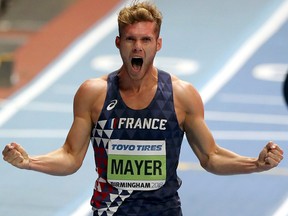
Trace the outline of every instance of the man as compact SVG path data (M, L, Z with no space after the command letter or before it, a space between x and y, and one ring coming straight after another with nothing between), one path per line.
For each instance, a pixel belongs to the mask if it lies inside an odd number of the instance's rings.
M97 170L99 176L95 183L95 187L91 202L95 215L148 216L173 216L182 215L180 200L177 193L181 183L176 173L182 139L185 132L189 143L204 169L210 172L221 175L241 174L265 171L277 166L283 158L283 151L274 142L269 142L260 153L258 158L251 158L238 155L221 147L216 144L211 133L204 122L204 113L202 101L198 93L192 85L154 67L153 62L155 56L162 46L162 40L159 36L162 20L162 15L152 3L135 3L135 4L122 10L118 16L119 34L116 38L115 43L120 52L123 64L119 70L101 78L88 80L81 85L74 98L74 121L63 146L59 149L48 154L34 157L29 156L19 144L13 143L7 145L3 151L4 160L19 168L33 170L53 175L66 175L74 173L80 168L88 147L90 138L93 145Z

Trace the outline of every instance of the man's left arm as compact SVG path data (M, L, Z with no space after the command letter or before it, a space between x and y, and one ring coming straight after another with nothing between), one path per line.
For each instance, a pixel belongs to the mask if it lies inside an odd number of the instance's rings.
M283 158L283 151L278 145L272 142L268 142L257 158L247 157L237 154L216 144L211 132L207 126L204 119L204 107L199 93L193 88L188 86L186 90L186 98L191 98L191 100L186 100L186 105L184 122L183 127L189 143L199 160L203 168L212 173L220 175L225 175L242 174L265 171L277 166Z

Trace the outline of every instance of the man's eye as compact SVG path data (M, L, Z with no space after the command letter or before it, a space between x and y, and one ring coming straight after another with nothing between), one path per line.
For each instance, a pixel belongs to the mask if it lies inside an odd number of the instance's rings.
M151 38L144 38L143 41L146 42L150 42L151 40Z

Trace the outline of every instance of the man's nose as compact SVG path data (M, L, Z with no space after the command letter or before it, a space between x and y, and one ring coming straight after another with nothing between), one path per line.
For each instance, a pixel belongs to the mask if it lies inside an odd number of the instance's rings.
M134 44L134 46L133 51L136 52L142 51L142 44L140 40L136 40Z

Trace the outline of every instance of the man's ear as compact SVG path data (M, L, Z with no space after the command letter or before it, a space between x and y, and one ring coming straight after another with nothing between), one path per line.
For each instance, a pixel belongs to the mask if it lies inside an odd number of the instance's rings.
M117 36L115 40L115 44L118 49L119 49L120 45L120 36Z
M159 37L157 40L157 51L159 51L162 47L162 37Z

